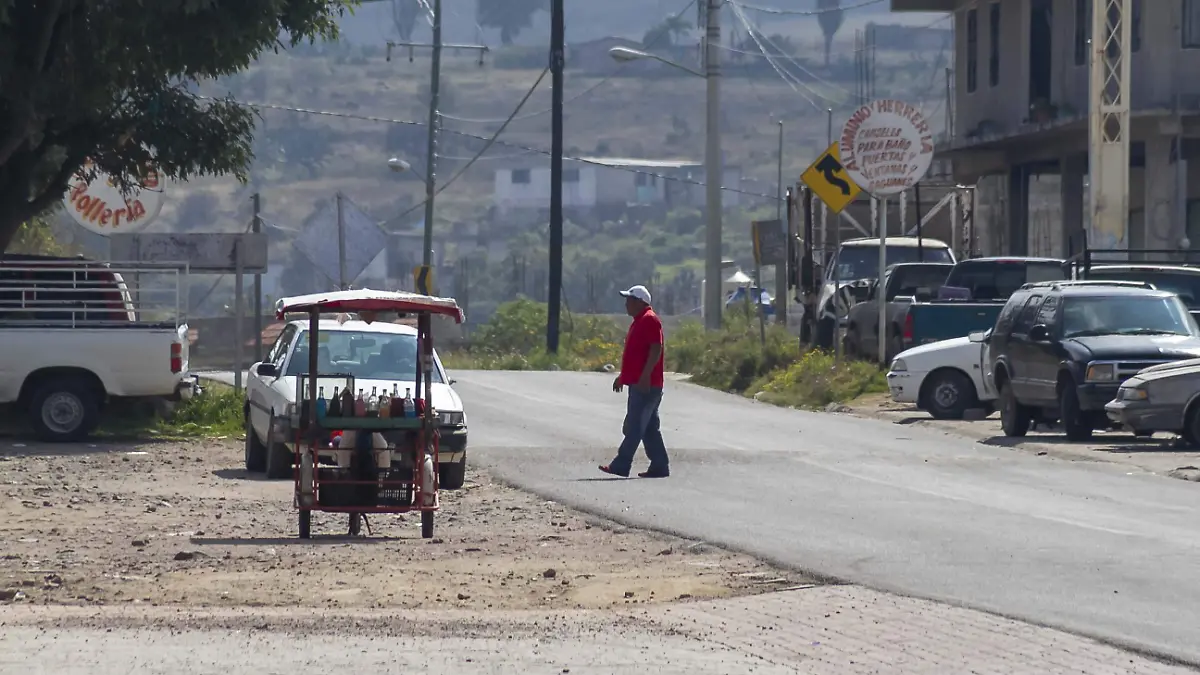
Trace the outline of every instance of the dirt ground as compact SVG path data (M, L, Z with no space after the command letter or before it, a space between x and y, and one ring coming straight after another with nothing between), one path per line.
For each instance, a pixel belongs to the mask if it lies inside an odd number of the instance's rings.
M970 439L984 444L1074 461L1108 462L1143 471L1200 483L1200 450L1179 444L1173 434L1155 434L1153 438L1139 439L1126 431L1118 430L1095 433L1092 441L1081 443L1068 441L1060 428L1037 428L1023 438L1006 438L1000 427L998 412L980 421L951 421L935 420L927 413L909 404L896 403L885 394L864 397L845 407L843 412L860 416L887 420L900 425L915 425Z
M314 514L312 541L297 540L291 482L250 478L241 469L241 441L175 443L48 445L0 439L0 600L4 603L284 608L298 606L333 608L560 609L593 608L750 594L788 588L805 580L706 544L629 530L492 482L485 474L470 471L464 490L444 493L434 540L421 540L418 516L381 515L371 518L373 536L347 537L345 515Z

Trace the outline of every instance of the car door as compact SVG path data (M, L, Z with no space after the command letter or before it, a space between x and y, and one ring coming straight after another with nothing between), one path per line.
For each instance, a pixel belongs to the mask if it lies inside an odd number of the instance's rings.
M277 370L274 376L260 376L253 367L247 377L247 395L251 424L261 439L266 440L269 429L272 406L278 406L274 386L282 374L285 359L290 350L297 332L296 326L289 324L281 331L263 363L272 363Z
M1057 317L1061 302L1060 295L1050 294L1045 297L1034 319L1034 325L1045 325L1050 333L1050 339L1043 342L1030 342L1030 348L1032 356L1030 377L1034 400L1044 403L1050 403L1057 400L1057 381L1062 352L1060 341L1061 336Z
M1016 317L1008 345L1008 367L1014 393L1020 402L1029 403L1038 400L1039 393L1036 385L1037 361L1039 357L1038 348L1029 337L1029 333L1035 321L1044 297L1039 294L1031 294Z

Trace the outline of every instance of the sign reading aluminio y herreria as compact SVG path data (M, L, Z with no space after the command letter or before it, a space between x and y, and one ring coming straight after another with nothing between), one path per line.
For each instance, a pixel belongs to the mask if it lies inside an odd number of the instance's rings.
M914 186L929 170L934 154L933 134L928 123L916 107L902 101L882 99L864 105L854 112L844 126L838 144L841 163L856 184L874 196L883 197L902 192Z

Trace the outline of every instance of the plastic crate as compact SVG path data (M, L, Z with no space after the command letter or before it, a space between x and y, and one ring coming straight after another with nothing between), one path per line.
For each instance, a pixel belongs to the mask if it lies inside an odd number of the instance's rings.
M318 475L317 502L319 506L334 507L411 506L413 501L412 472L383 468L375 471L375 480L391 482L387 485L335 482L356 480L354 471L348 468L320 467Z

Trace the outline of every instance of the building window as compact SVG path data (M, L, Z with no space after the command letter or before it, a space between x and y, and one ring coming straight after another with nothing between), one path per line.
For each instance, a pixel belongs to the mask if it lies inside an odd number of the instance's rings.
M1131 51L1136 52L1140 51L1142 43L1142 18L1143 4L1142 0L1132 0L1131 9Z
M580 180L580 173L579 169L563 169L563 183L578 183Z
M999 2L993 2L989 9L989 37L990 41L989 64L989 80L990 86L994 87L999 84L1000 70L1000 27L1001 11Z
M1075 0L1075 7L1074 16L1075 20L1074 41L1074 64L1078 66L1088 64L1088 43L1091 31L1091 10L1092 0Z
M1200 3L1196 0L1181 0L1182 5L1181 35L1183 48L1192 49L1200 48Z
M529 184L531 181L531 173L530 169L515 169L511 171L511 180L512 184Z
M972 9L967 12L966 22L967 58L966 69L966 89L968 93L976 92L977 84L978 31L977 18L977 10Z

